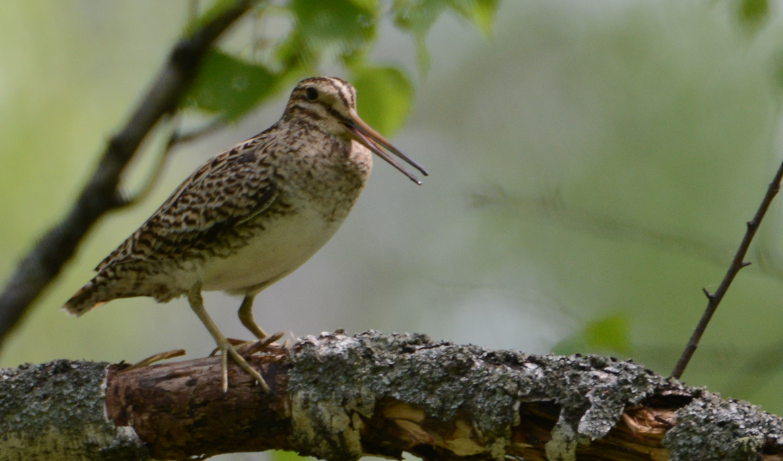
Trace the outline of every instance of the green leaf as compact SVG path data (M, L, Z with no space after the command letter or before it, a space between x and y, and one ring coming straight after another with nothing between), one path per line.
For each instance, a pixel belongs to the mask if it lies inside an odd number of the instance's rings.
M563 355L572 355L578 353L585 353L586 349L580 334L568 336L556 344L552 349L552 354Z
M446 1L442 0L394 0L391 10L394 16L395 24L400 28L411 32L417 35L421 34L426 35L430 28L441 13L448 5Z
M614 351L626 354L631 350L630 346L628 318L622 314L613 314L588 324L584 330L585 342L588 348Z
M301 74L313 73L324 59L337 58L352 65L365 58L376 36L376 30L379 13L377 0L294 0L286 7L293 20L293 26L286 39L279 44L273 54L275 60L285 72Z
M481 32L487 36L491 35L492 31L495 13L499 4L499 0L450 0L451 6L464 17L475 25Z
M448 9L452 10L475 25L486 35L491 35L494 17L498 4L498 0L395 0L392 5L392 11L396 26L411 33L415 41L419 71L426 72L429 66L429 57L425 44L425 39L431 27L442 13Z
M278 87L279 80L278 76L261 66L249 63L217 50L213 50L205 58L198 75L185 96L184 105L211 112L221 113L226 120L233 120L239 117L254 107L260 102L274 94Z
M758 27L764 19L768 18L769 12L769 4L768 0L739 0L738 11L739 20L742 25L749 29L754 29Z
M563 340L553 348L553 353L567 355L577 353L588 353L609 351L625 355L631 352L631 343L628 332L629 328L627 316L623 314L612 314L587 324L582 331Z
M425 43L425 39L431 27L448 4L442 0L394 0L391 10L394 16L394 21L396 26L401 29L410 32L413 36L416 51L417 61L417 66L420 72L424 74L428 71L430 59Z
M293 0L290 8L295 15L297 32L307 47L314 51L319 52L331 47L337 47L342 54L354 52L354 48L362 48L376 37L376 24L378 15L377 6L377 1L361 0Z
M349 1L358 7L367 11L375 11L378 7L378 0L351 0Z
M399 69L388 67L367 67L353 70L352 82L357 91L357 111L364 121L385 136L389 136L401 127L410 110L414 93L412 85L407 78Z
M311 460L312 458L300 456L294 452L288 451L276 450L271 453L271 457L273 461L292 461L307 460Z
M430 61L431 63L430 55L427 49L424 35L414 34L414 40L416 55L417 67L422 74L426 75L430 67Z
M477 26L485 34L491 33L495 13L500 0L395 0L392 6L392 11L394 15L396 24L403 29L409 30L416 34L426 34L442 12L448 8L454 11Z

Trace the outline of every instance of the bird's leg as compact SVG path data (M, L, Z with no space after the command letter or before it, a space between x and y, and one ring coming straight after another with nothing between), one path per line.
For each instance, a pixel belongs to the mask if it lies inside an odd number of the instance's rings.
M259 339L262 340L269 336L255 323L252 311L255 294L247 294L244 298L238 312L239 319L243 325Z
M188 300L191 307L213 337L222 353L222 389L225 394L228 389L228 374L227 363L228 355L244 370L252 376L267 393L271 392L260 373L251 367L247 362L235 349L222 333L214 322L209 316L204 307L201 292L201 282L194 285L188 294Z
M237 349L240 354L245 355L250 355L263 350L283 336L284 332L278 332L270 336L262 329L257 325L253 317L252 309L255 293L251 294L247 293L239 309L239 316L241 323L257 337L258 341L247 342L242 346Z
M271 344L275 342L283 336L283 332L276 333L270 336L262 329L255 322L252 311L253 303L255 297L255 293L246 295L239 309L239 316L241 323L257 337L259 341L248 342L239 348L238 351L241 354L253 355L252 354L263 350Z

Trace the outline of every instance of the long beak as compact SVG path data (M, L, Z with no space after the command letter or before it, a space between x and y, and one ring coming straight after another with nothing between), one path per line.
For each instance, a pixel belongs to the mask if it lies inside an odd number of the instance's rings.
M421 181L394 158L381 148L381 146L397 156L421 172L424 176L428 176L427 171L396 148L388 141L363 121L359 117L355 110L350 110L350 120L346 120L346 126L355 139L408 177L417 184L421 185Z

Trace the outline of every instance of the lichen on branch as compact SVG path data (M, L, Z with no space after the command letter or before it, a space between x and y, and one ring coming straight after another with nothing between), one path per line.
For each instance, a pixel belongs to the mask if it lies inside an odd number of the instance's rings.
M494 459L557 460L777 460L783 453L783 426L779 417L764 412L745 402L729 400L656 374L635 363L596 356L543 356L435 341L424 335L366 333L350 336L340 332L300 338L289 347L275 346L247 358L249 363L262 372L273 393L263 393L248 374L231 364L229 392L222 394L220 357L213 357L133 368L125 364L111 365L61 361L0 371L0 459L51 460L51 434L68 434L60 446L65 459L189 459L225 453L283 449L332 460L351 460L370 455L400 458L405 451L428 460ZM103 427L101 437L95 437L95 427Z

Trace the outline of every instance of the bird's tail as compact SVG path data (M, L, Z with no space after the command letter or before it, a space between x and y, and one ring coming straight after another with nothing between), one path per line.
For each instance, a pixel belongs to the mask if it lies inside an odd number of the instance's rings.
M106 279L102 279L97 276L75 293L61 308L71 315L80 316L92 309L101 305L115 298L107 296L106 289L108 284Z
M116 265L103 268L97 275L74 294L61 308L70 314L79 316L105 303L116 299L143 296L153 297L159 302L167 302L187 292L187 289L180 289L171 286L171 280L147 276L143 271L135 270L127 265Z

